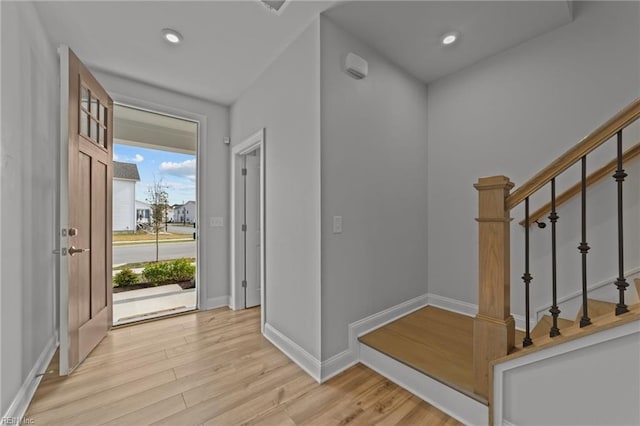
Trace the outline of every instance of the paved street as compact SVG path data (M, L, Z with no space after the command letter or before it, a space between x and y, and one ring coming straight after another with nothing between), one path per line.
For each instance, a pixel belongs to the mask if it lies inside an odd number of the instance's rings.
M126 263L149 261L154 261L156 248L155 243L149 244L125 245L113 247L113 258L112 262L114 265ZM159 244L159 260L175 259L185 257L196 257L196 246L195 241L181 243L163 243Z
M194 231L195 233L195 228L191 225L184 226L182 225L175 225L170 223L167 227L168 231L168 232L176 234L185 234L192 235Z

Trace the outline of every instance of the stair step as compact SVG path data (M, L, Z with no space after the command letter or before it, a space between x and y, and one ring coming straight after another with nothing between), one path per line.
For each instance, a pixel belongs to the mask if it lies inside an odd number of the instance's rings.
M553 322L551 315L544 315L538 322L534 328L531 332L531 338L534 339L544 336L548 336L551 327ZM558 328L561 330L568 327L572 326L575 322L562 318L558 318Z
M615 311L616 303L607 302L593 299L588 299L588 314L591 319L610 313ZM579 322L582 316L583 310L581 306L576 317L576 322Z

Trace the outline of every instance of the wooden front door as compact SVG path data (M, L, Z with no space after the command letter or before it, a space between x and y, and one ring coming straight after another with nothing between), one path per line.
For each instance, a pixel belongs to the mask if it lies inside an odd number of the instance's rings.
M113 102L109 95L69 48L61 48L61 61L68 61L68 90L63 89L62 97L67 96L67 151L60 155L67 155L67 180L66 184L67 226L62 230L63 240L66 232L66 285L61 284L61 306L61 322L61 349L61 374L67 374L79 365L108 332L112 323L112 270L111 266L112 220L112 143ZM65 357L66 365L62 365Z

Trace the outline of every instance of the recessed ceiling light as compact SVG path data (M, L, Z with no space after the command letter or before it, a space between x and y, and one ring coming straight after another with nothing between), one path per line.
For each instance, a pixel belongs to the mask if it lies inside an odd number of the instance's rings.
M178 44L183 40L183 36L178 32L175 30L168 28L166 28L161 31L165 40L172 44Z
M461 33L457 32L451 32L444 34L441 38L441 43L446 46L446 45L450 45L455 43L459 38Z

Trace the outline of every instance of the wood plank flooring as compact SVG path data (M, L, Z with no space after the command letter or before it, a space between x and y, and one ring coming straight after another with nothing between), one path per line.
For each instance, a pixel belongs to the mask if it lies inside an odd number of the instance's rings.
M259 309L234 312L224 308L216 310L190 314L113 330L70 377L58 377L57 355L47 371L26 414L38 425L247 425L396 425L459 425L457 421L367 368L359 364L320 386L260 334Z
M363 343L457 390L486 404L486 400L473 392L473 318L434 307L428 306L412 313L358 339Z

